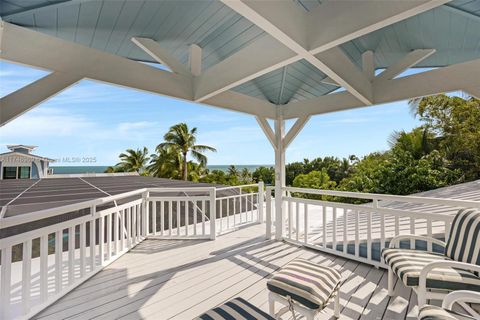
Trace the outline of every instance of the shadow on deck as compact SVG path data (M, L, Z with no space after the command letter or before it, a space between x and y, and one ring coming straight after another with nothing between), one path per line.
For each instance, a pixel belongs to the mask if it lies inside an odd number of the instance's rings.
M160 240L153 237L149 238L38 315L35 319L60 319L191 319L209 309L237 295L268 311L266 283L271 273L297 257L308 259L317 263L339 269L348 279L341 289L341 300L342 306L341 319L396 319L415 318L416 296L399 282L395 288L395 298L388 297L386 288L387 280L386 272L361 263L280 242L264 239L263 232L264 226L257 225L221 236L216 241L200 240ZM319 319L333 319L333 306L329 306L320 314Z

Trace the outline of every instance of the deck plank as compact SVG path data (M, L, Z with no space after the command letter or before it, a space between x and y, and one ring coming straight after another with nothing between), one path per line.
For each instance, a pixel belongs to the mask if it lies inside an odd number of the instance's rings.
M400 282L395 285L395 297L391 299L386 295L387 274L385 270L375 268L359 262L282 242L270 240L266 241L262 235L264 226L256 225L224 235L216 241L148 239L35 317L42 320L57 319L190 319L234 297L240 296L268 312L268 292L265 285L272 273L297 257L301 257L326 266L331 266L341 271L342 275L347 279L340 291L340 300L342 304L341 319L403 319L414 314L415 306L411 306L416 300L410 290ZM329 304L316 319L333 319L333 305ZM287 315L282 319L288 319Z

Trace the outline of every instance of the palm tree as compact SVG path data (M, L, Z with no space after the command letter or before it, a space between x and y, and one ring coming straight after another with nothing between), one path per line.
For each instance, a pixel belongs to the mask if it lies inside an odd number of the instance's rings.
M239 177L240 173L238 169L237 169L235 165L230 165L227 170L228 174L233 177Z
M164 137L165 142L158 145L157 148L171 148L181 154L182 158L181 165L182 179L187 181L188 175L188 154L190 153L194 159L198 161L202 166L206 166L207 158L202 152L209 151L216 152L215 148L209 146L196 144L196 138L197 128L189 129L186 123L180 123L171 127Z
M143 149L139 149L135 150L131 149L127 149L125 153L120 153L119 157L121 161L114 167L118 168L118 171L127 172L134 172L143 173L146 165L149 159L148 154L148 149L144 146Z
M171 178L177 178L180 174L179 168L182 160L179 152L175 149L168 147L163 147L161 148L157 147L156 150L157 153L150 156L150 162L147 168L151 175L156 177Z

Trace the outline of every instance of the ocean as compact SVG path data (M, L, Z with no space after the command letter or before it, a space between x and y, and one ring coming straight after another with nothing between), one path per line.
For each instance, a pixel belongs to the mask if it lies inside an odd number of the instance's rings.
M54 174L69 174L90 173L102 173L106 170L108 166L50 166ZM253 172L257 168L262 166L269 167L274 165L235 165L238 170L242 170L245 168ZM230 165L207 165L208 169L213 170L219 170L226 171Z

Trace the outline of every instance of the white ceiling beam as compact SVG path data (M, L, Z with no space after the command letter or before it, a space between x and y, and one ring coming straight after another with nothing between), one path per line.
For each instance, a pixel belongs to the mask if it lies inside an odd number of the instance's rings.
M193 89L191 76L172 73L115 55L67 41L2 21L0 25L0 33L2 37L0 52L0 59L61 73L69 74L81 79L86 78L115 85L189 101L193 101ZM265 101L234 92L224 92L226 93L206 102L216 107L256 115L260 115L270 118L276 118L275 106Z
M31 109L37 105L81 80L82 77L75 75L58 72L54 72L46 76L16 91L5 96L0 99L0 126L2 126Z
M367 104L371 104L372 93L370 84L363 75L356 67L352 68L353 64L347 56L338 48L333 48L316 56L312 54L306 49L307 45L306 34L307 36L306 13L291 1L272 1L250 0L222 0L226 5L265 31L280 42L327 75L363 102ZM337 60L341 60L339 64Z
M195 79L195 101L199 102L256 78L264 74L282 67L298 60L295 53L270 36L266 35L255 41L250 45L204 71L200 76Z
M273 131L273 130L266 119L262 117L257 116L255 117L257 122L269 141L272 146L274 150L276 150L276 146L275 142L276 142L275 138L275 134Z
M399 0L382 1L372 0L343 0L341 1L325 1L310 12L307 16L308 35L307 36L310 52L314 54L327 50L372 32L445 4L451 0L409 0L411 1Z
M372 88L371 83L369 80L343 52L339 47L335 47L320 53L315 56L317 59L308 61L313 64L339 85L344 88L361 101L367 105L372 104Z
M159 63L168 67L172 72L183 75L187 76L191 74L189 70L181 63L166 50L161 47L159 43L152 39L139 37L132 37L131 41L150 56Z
M401 0L381 1L325 1L311 12L302 14L307 18L306 27L307 46L311 54L317 54L384 27L434 8L448 2L448 0L419 0L405 1ZM198 82L195 97L195 101L201 101L207 98L240 85L260 76L302 59L303 55L299 55L277 42L269 41L267 36L259 39L207 70ZM300 39L302 32L285 24L297 22L296 27L306 24L304 22L298 23L301 10L293 11L296 19L280 19L279 25L287 35ZM270 17L281 16L279 8L275 8L275 12ZM280 4L280 1L262 1L266 3ZM227 4L234 1L224 0ZM289 3L283 7L289 9Z
M288 147L304 127L310 118L310 116L305 116L298 118L294 124L285 136L283 140L283 145L284 149L287 149Z
M189 63L190 71L193 76L198 76L201 74L202 70L202 48L195 44L191 44L190 46L189 57Z
M368 80L368 81L372 82L375 76L375 64L374 55L373 51L367 51L362 54L362 69L365 76Z
M254 115L258 115L262 117L273 119L276 117L276 106L266 101L233 91L227 91L212 97L202 102L207 105L213 106L240 112Z
M394 64L390 66L382 72L375 78L375 82L377 82L394 79L397 76L403 72L416 65L433 54L435 53L436 49L418 49L412 51L399 61Z
M420 97L433 95L446 92L450 92L462 90L472 94L479 91L480 85L480 58L467 62L453 65L397 79L387 80L374 84L374 104L382 104L407 100ZM297 118L302 116L328 113L362 107L366 106L347 92L340 92L338 93L330 94L316 98L287 104L283 108L283 112L285 119Z

